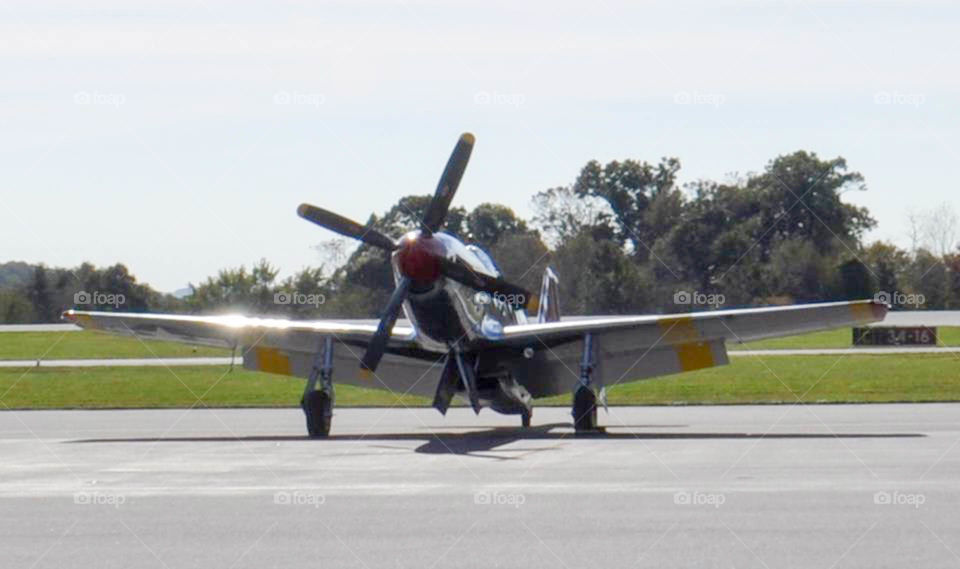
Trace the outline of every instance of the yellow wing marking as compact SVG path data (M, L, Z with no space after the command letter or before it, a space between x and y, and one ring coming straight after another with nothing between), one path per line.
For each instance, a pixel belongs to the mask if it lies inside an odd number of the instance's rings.
M292 375L290 361L287 355L286 355L276 348L260 347L255 348L257 357L258 369L266 372L284 375Z
M691 317L662 318L658 323L663 333L662 342L673 346L682 371L690 371L716 366L710 343L703 340Z

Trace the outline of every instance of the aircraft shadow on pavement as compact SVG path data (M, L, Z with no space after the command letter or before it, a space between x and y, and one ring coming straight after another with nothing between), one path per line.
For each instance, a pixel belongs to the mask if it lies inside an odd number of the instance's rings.
M281 442L314 441L318 443L344 441L371 442L425 441L414 452L428 454L447 454L477 456L481 453L494 451L499 447L518 441L535 440L572 441L585 440L674 440L801 439L898 438L926 437L919 433L799 433L687 432L651 432L623 431L609 432L602 430L595 433L583 434L572 433L572 423L553 423L526 428L514 427L498 427L461 433L437 432L352 434L332 435L324 439L311 439L306 436L284 436L266 435L232 436L215 435L209 436L103 438L72 440L67 443L148 443L179 442ZM521 454L550 450L550 447L531 449L510 449L510 454ZM406 451L407 447L376 445L385 448ZM486 458L512 459L517 457L485 455ZM612 429L637 428L637 426L611 426ZM644 428L663 428L663 425L645 425Z

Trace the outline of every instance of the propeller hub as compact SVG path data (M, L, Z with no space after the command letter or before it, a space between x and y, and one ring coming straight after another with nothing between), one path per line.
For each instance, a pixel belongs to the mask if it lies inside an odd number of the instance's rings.
M438 279L441 274L441 260L446 254L445 248L439 240L427 235L413 233L403 239L396 254L400 273L409 278L417 285L429 285Z

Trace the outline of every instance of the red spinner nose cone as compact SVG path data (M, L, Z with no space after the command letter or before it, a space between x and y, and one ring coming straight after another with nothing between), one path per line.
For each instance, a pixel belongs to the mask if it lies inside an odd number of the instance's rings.
M440 277L440 260L445 254L445 248L436 238L417 235L403 240L397 253L399 269L403 275L422 285L430 284Z

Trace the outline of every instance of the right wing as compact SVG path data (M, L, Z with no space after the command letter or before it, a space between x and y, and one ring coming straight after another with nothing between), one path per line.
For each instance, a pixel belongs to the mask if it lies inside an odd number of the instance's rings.
M99 312L68 310L62 316L84 328L152 340L161 340L242 350L244 368L306 378L313 367L316 355L320 353L325 339L334 338L334 360L336 382L398 392L432 396L442 367L436 363L443 355L422 350L415 341L415 331L411 326L400 323L393 329L382 365L375 374L360 370L359 361L377 328L377 321L359 320L334 320L300 321L232 315L208 316Z

